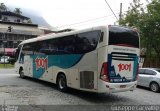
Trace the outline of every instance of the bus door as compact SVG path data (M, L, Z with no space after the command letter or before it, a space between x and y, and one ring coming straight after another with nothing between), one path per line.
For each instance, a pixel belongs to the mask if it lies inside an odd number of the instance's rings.
M24 73L28 76L32 77L32 61L29 55L25 55L24 58L24 70L25 72Z
M32 77L32 58L31 57L33 54L32 48L30 44L25 44L22 49L20 56L19 63L23 64L24 68L23 66L24 70L24 74L28 76Z

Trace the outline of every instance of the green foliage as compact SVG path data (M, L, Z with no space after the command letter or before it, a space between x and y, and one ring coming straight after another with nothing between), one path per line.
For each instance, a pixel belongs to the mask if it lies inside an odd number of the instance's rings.
M27 22L27 23L31 24L32 22L30 18Z
M7 8L5 4L4 3L0 3L0 11L7 11Z
M0 11L8 11L8 10L7 6L3 3L0 3ZM21 15L22 13L20 8L15 8L14 13Z
M15 13L19 15L23 14L22 13L20 8L15 8L14 13Z
M141 1L139 0L133 0L133 2L130 6L129 11L128 10L126 14L124 14L123 18L119 23L124 26L136 27L139 31L141 38L141 47L147 48L147 55L152 56L154 51L154 56L156 53L157 57L159 57L160 59L160 44L159 46L160 40L160 6L160 0L153 0L146 6L148 7L142 7L143 4L139 2Z
M14 65L12 64L0 64L0 69L3 68L14 68Z

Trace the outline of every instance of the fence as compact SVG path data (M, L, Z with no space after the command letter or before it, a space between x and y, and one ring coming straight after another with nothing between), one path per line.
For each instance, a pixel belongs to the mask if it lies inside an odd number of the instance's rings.
M143 67L149 67L156 68L160 68L160 58L145 58L144 61Z

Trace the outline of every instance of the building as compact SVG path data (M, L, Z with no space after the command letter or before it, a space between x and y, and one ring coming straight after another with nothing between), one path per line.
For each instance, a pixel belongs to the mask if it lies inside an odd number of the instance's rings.
M20 23L8 22L4 22L0 21L0 48L3 48L3 44L6 43L6 46L4 47L9 48L16 48L19 43L24 40L36 37L40 35L44 34L44 31L39 29L38 26L39 25L33 24ZM11 27L11 31L8 30L9 27Z
M12 49L17 47L19 43L23 41L24 40L36 37L43 34L47 33L51 33L52 31L51 32L48 28L46 33L46 28L45 30L44 30L38 27L38 24L27 23L29 22L27 21L31 19L30 18L17 14L14 13L9 11L3 11L5 12L0 12L0 56L5 54L3 50L5 48L3 47ZM7 56L7 52L5 53Z
M0 21L7 22L21 23L27 23L30 18L26 17L22 15L18 14L8 11L0 11Z

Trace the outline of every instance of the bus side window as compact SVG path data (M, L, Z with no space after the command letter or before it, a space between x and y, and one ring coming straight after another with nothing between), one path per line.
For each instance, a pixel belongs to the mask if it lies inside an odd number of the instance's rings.
M101 32L99 43L102 42L103 42L103 40L104 32Z
M48 40L51 42L49 44L53 46L50 50L52 50L52 54L54 55L69 54L74 54L75 52L74 53L75 47L75 37L74 36L76 35L71 35L63 37L60 38Z
M85 32L83 33L77 34L77 41L76 46L78 54L79 53L87 53L92 51L96 49L98 43L99 37L100 39L101 31L100 30L96 30L96 31Z

